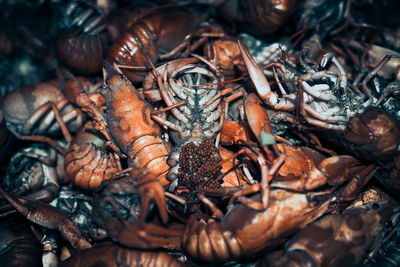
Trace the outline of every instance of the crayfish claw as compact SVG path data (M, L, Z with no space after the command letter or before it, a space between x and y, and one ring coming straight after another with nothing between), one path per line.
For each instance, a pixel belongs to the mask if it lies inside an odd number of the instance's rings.
M249 52L246 48L241 40L239 38L238 43L238 45L247 69L251 79L253 82L257 90L257 92L261 99L264 101L270 102L271 100L272 99L268 99L272 97L271 93L271 89L268 81L265 76L265 75L261 69L257 66L257 64Z
M150 199L153 199L158 208L161 219L163 223L167 223L168 219L168 214L166 208L165 192L163 187L157 178L152 173L147 173L138 183L138 189L141 200L140 222L143 223L148 212ZM132 170L131 175L135 174Z
M71 243L71 245L79 250L92 247L91 245L81 234L79 228L75 225L67 214L46 203L40 201L28 199L23 197L14 196L6 192L0 188L0 193L10 204L30 221L46 228L51 229L56 229L60 231L61 235Z
M107 220L106 229L111 238L118 243L131 248L149 249L160 248L160 247L167 248L177 248L180 246L181 230L179 229L168 229L160 226L149 224L145 224L138 222L133 222L121 223L112 218Z
M149 206L149 203L151 199L155 199L154 200L157 206L163 223L167 223L168 219L168 216L166 208L166 203L164 195L164 191L163 188L161 193L158 188L155 191L153 187L158 187L158 185L153 184L148 187L147 186L147 185L140 189L139 190L141 197L141 208L140 217L139 221L143 223L147 214ZM151 187L153 188L148 188Z

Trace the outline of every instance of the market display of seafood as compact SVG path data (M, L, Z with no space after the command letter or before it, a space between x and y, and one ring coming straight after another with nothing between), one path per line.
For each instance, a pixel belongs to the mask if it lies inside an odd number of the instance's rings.
M212 0L129 1L125 0L58 0L20 1L2 0L0 5L0 261L2 266L289 266L399 266L400 258L400 31L400 1L350 0Z

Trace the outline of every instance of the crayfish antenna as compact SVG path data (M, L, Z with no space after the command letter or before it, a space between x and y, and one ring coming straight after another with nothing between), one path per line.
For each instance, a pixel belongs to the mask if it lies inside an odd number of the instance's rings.
M117 73L122 74L121 70L118 67L115 63L113 64L106 60L104 60L103 65L103 78L105 83L112 75L116 75Z

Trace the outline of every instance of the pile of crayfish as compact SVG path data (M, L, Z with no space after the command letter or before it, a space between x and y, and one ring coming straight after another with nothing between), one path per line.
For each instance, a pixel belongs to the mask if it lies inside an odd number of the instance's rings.
M400 259L400 107L400 22L398 1L328 0L306 0L132 1L58 0L16 1L0 1L0 200L0 261L2 266L374 266L399 266Z

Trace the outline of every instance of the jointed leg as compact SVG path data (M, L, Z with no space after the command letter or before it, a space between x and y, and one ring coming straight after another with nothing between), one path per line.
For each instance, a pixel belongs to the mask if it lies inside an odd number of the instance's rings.
M215 217L221 219L223 218L223 214L221 210L209 199L202 194L198 194L199 199L212 211L212 217Z
M27 132L28 131L30 132L37 122L51 109L54 113L54 115L68 143L70 143L72 139L71 134L70 134L68 129L63 120L61 113L57 107L53 102L47 102L44 104L33 113L26 121L23 128L23 132ZM50 122L51 124L51 119Z
M267 208L269 203L269 184L275 174L283 163L286 157L283 153L278 157L269 170L266 163L266 160L261 153L256 150L251 150L247 148L242 149L234 155L244 153L254 160L255 159L258 163L260 167L261 173L261 182L247 187L233 195L229 203L232 204L236 199L245 205L252 209L257 210L263 210ZM244 198L245 195L255 193L261 191L260 193L261 201L255 201L248 198Z
M167 89L168 87L167 77L167 72L165 72L164 82L163 79L160 73L159 73L151 62L148 62L151 64L153 71L155 77L156 77L160 92L163 98L166 105L168 106L172 106L176 104L178 104L177 103L173 97ZM188 123L188 120L184 114L177 109L172 109L171 111L174 116L179 120L185 123Z
M38 136L40 135L33 136L25 135L21 135L15 131L10 129L11 132L19 139L28 141L41 142L46 143L55 149L60 153L63 155L65 155L65 151L63 147L60 146L57 142L50 138L46 136Z

